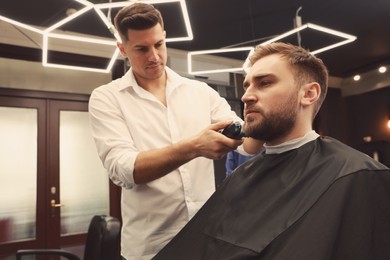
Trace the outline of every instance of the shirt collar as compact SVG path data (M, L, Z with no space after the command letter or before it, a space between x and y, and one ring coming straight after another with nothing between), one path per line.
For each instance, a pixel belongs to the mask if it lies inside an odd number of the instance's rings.
M313 130L311 130L302 137L291 140L278 145L273 146L269 146L265 144L264 143L265 153L268 154L278 154L294 149L298 148L309 142L314 140L318 138L320 136Z

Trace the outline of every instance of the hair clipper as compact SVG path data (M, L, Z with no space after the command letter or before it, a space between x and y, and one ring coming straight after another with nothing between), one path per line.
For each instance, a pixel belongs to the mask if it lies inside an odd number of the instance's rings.
M239 140L246 135L244 134L243 130L243 126L242 123L237 121L238 122L235 122L226 127L225 128L218 131L219 132L230 138Z

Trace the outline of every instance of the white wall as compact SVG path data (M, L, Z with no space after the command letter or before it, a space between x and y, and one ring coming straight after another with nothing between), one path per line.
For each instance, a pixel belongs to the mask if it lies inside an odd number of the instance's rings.
M104 73L86 72L74 70L60 69L47 67L43 67L40 62L34 62L0 58L0 87L23 89L29 89L51 91L89 94L95 88L103 84L110 82L112 77L110 73ZM225 68L238 67L242 66L242 61L213 56L204 56L194 58L194 66L202 66L206 68ZM187 63L187 52L179 50L168 49L168 65L178 73L187 77L194 78L194 76L188 74ZM210 82L214 82L223 85L229 85L229 73L205 74Z
M85 72L44 67L40 63L36 62L25 61L0 58L0 87L22 89L27 89L62 92L77 93L82 93L89 94L95 88L110 81L111 77L111 73L99 73Z
M111 81L111 73L99 73L43 67L40 62L34 62L0 58L0 87L10 88L39 90L61 92L90 94L94 88ZM341 88L343 96L355 95L381 88L390 86L390 73L380 74L375 70L362 74L362 78L359 82L355 82L349 78L344 79L335 77L330 77L329 82L330 87ZM242 66L243 61L209 55L204 55L200 56L194 56L193 68L211 69L234 68ZM181 75L192 78L196 76L188 74L187 52L182 50L168 49L168 61L167 65ZM202 75L210 83L221 85L230 86L229 73L214 73Z

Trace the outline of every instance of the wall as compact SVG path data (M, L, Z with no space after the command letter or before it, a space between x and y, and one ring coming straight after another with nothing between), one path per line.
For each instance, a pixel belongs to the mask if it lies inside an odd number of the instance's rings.
M0 87L22 89L28 89L48 91L89 94L97 86L107 83L111 80L111 73L103 73L83 72L72 70L64 70L53 68L43 67L41 63L35 62L0 58Z
M105 84L111 81L112 77L111 73L99 73L43 67L41 63L37 62L4 58L0 58L0 87L8 88L27 89L75 93L90 94L93 89L100 85ZM195 75L189 75L187 69L187 52L172 49L168 49L168 65L180 74L190 78L195 78ZM194 59L194 63L198 66L202 64L209 64L210 67L221 67L225 68L238 67L242 66L242 61L235 60L221 57L207 55L203 55ZM211 74L203 75L202 79L212 83L226 85L230 85L228 73ZM121 58L118 62L124 62Z
M390 115L390 87L375 90L367 93L356 95L346 97L346 103L348 116L347 121L347 129L351 143L351 146L370 155L372 155L374 151L378 152L380 161L390 167L390 128L387 127L387 123ZM371 142L366 142L362 139L365 137L371 137Z
M339 140L345 143L349 143L349 141L346 129L346 110L345 103L343 98L341 89L337 88L329 88L326 97L314 123L314 129L322 135L330 136Z
M390 89L388 84L389 75L370 74L368 79L357 84L349 81L331 77L330 85L337 88L330 88L326 99L317 119L318 129L323 134L331 136L360 150L370 154L373 149L381 149L381 155L387 164L389 151L389 129L384 127L384 122L389 114ZM108 83L114 77L109 73L94 73L43 67L40 62L35 62L0 58L0 87L9 88L42 90L47 91L64 92L90 94L93 89L100 85ZM208 68L216 67L225 68L241 66L242 62L217 56L205 55L194 58L194 63L198 66L209 64ZM180 74L192 78L196 77L187 73L187 53L179 50L168 49L168 65ZM228 73L202 75L204 80L210 83L228 86L232 84ZM367 144L362 141L364 136L372 136L373 142Z
M341 89L333 88L329 88L327 96L315 122L315 129L321 134L335 138L372 157L375 151L379 156L379 161L390 167L390 128L387 127L387 122L389 118L390 111L390 88L388 87L355 95L344 97ZM364 141L365 137L371 138L370 142Z

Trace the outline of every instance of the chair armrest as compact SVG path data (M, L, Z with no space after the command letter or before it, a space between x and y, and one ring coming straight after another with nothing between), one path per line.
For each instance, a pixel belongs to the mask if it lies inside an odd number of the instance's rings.
M70 260L80 260L80 258L72 253L68 251L60 249L24 249L22 250L18 250L16 253L16 260L21 260L23 255L57 255L65 257L69 259Z

